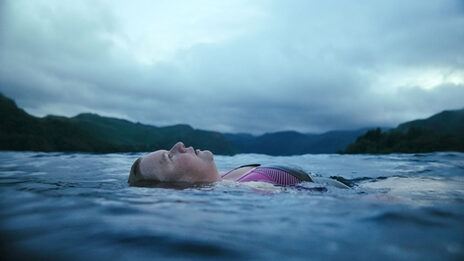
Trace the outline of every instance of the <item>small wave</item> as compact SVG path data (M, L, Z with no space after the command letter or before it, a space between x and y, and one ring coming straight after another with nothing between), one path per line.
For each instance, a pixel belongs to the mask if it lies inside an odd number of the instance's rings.
M109 206L104 208L100 211L103 213L111 215L130 215L137 214L141 213L141 211L135 208L126 206Z
M63 152L52 152L48 153L38 153L34 155L31 156L31 158L40 158L55 157L65 155L65 153Z
M440 223L429 220L416 214L409 213L395 212L386 212L377 215L373 217L367 218L367 220L383 223L394 223L399 224L403 223L405 225L412 224L416 225L429 226L438 226L442 225Z
M416 171L417 174L421 174L425 173L432 172L432 170L427 168L424 168L424 169Z
M326 192L329 190L325 187L317 186L306 186L304 184L300 185L297 185L285 187L291 189L295 189L299 191L304 191L321 192Z
M239 253L223 246L218 243L206 242L198 240L188 240L166 236L156 235L143 235L139 236L124 237L115 240L120 244L134 246L136 247L140 247L144 249L151 248L151 250L157 254L163 254L169 256L176 255L180 255L184 257L188 257L221 258L229 259L235 257L239 257Z
M454 213L453 212L440 209L431 207L429 208L425 208L424 210L426 213L436 217L445 218L453 218L458 216Z
M426 208L404 211L392 210L386 211L376 215L366 218L366 220L383 223L394 223L397 225L417 225L429 227L432 226L445 226L450 224L450 220L456 219L456 214L452 212L445 210L435 208L431 207Z
M330 178L334 179L350 187L354 187L358 185L359 183L364 182L375 182L380 180L384 180L391 177L386 177L382 176L378 177L360 177L351 179L347 179L343 177L339 176L330 176ZM394 176L397 177L403 177L401 176Z

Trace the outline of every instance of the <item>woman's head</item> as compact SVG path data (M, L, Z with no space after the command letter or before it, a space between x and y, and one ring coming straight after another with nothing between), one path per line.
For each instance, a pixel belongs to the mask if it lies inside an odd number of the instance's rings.
M211 182L219 180L220 177L213 159L213 154L209 151L196 150L192 147L186 148L182 142L178 142L169 150L159 150L148 154L138 158L132 166L128 182L133 185L143 181L174 182L185 182L189 183L204 182Z

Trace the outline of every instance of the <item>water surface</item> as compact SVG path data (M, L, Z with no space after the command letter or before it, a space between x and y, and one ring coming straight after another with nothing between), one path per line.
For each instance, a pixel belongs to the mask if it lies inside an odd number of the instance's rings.
M363 155L308 155L281 157L252 154L242 154L234 156L215 156L219 171L225 171L242 164L252 163L297 165L316 176L327 177L342 177L354 187L350 191L330 187L324 192L309 190L314 184L303 184L303 188L278 188L271 191L226 181L206 186L181 189L129 187L126 182L131 163L141 154L106 154L102 155L70 153L0 152L0 233L2 256L7 259L88 260L113 259L118 260L143 259L190 260L194 259L229 260L370 260L374 257L378 260L464 260L464 154L452 152L421 154Z

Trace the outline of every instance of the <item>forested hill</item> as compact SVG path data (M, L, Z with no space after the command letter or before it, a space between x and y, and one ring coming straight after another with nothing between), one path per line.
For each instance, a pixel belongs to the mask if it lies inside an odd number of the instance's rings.
M182 140L187 144L202 149L207 149L217 154L235 154L239 150L219 132L196 130L187 125L178 125L166 127L158 127L131 122L119 119L104 117L94 114L81 114L72 118L56 116L48 116L41 118L32 116L16 106L14 101L0 94L0 150L62 151L73 151L103 153L110 152L141 151L150 151L169 148L177 141Z
M133 151L151 151L161 148L169 148L178 141L183 141L186 145L201 149L207 149L217 154L229 155L237 153L238 149L231 143L219 132L210 131L195 129L188 125L182 124L164 127L158 127L137 123L133 123L126 120L104 117L94 114L80 114L70 119L72 123L89 133L93 136L98 137L102 140L123 147L131 147Z
M460 109L462 110L444 111L434 115L426 119L416 120L408 122L401 124L396 128L399 130L406 131L411 128L419 128L432 130L438 132L445 134L449 134L457 136L464 137L464 109Z
M364 135L359 137L355 143L349 145L343 153L392 153L396 152L405 153L415 153L439 151L464 151L464 109L459 110L444 111L426 119L410 121L399 125L397 128L384 132L379 129L369 131Z
M400 124L397 128L384 131L380 129L371 130L363 129L348 131L332 131L321 134L304 134L292 131L269 133L259 136L255 136L248 134L222 134L218 132L194 129L188 125L177 125L165 127L159 127L131 122L126 120L100 116L96 114L84 113L71 118L58 116L34 117L17 107L14 101L0 94L0 150L64 151L92 152L97 153L150 151L169 148L176 142L180 140L186 144L197 148L210 150L216 154L230 155L237 153L260 153L272 155L294 155L310 153L334 153L338 151L345 153L380 153L403 152L409 153L453 150L458 151L464 151L464 109L453 111L445 111L423 120L417 120Z

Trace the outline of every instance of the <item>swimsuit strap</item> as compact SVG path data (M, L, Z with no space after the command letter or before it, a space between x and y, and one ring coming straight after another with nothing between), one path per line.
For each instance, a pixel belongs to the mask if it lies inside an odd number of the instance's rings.
M242 165L231 170L221 176L221 177L225 177L227 175L231 172L237 169L244 167L258 167L262 164L244 164L246 165Z
M234 169L236 169L244 167L258 167L262 165L260 164L254 163L256 164L248 164L242 165L236 168Z
M265 168L269 168L278 169L284 171L293 176L297 178L302 181L314 182L313 178L307 173L301 169L297 168L284 166L280 165L264 165L266 166L261 166L259 167Z

